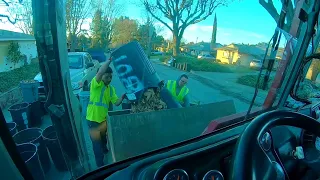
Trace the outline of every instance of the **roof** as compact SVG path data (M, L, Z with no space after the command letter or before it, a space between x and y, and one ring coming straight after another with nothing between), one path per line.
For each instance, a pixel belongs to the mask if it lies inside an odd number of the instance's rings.
M212 51L211 47L211 43L206 42L202 42L195 44L191 45L187 45L184 47L192 50L205 51L210 51L208 52ZM215 46L216 47L220 47L223 46L219 43L216 43Z
M234 51L238 51L240 53L245 54L249 54L258 57L263 57L263 56L265 53L265 49L259 48L257 46L253 45L237 44L233 44L219 48L217 48L217 50L221 50Z
M36 40L35 39L33 35L24 34L24 33L15 32L4 30L0 30L0 41L21 41L26 40L24 41L30 40L28 41L32 40Z

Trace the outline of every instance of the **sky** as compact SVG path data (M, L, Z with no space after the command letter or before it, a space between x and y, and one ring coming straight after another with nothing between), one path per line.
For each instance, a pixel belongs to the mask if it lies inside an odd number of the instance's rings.
M268 42L273 34L276 26L276 23L264 8L259 4L258 0L235 0L226 7L218 7L213 14L203 21L199 23L191 25L187 28L184 34L183 39L188 42L209 42L211 39L213 20L214 22L214 14L217 16L217 42L223 44L239 43L254 44L261 42ZM122 15L141 21L143 18L144 14L142 6L137 3L140 0L118 0L122 5ZM172 35L168 28L164 27L160 22L156 22L157 26L162 27L161 35L168 39L172 38ZM19 32L19 29L16 28L11 24L7 22L0 22L0 29L4 29ZM280 1L275 0L274 3L279 12L281 6ZM4 7L0 7L0 13L5 13ZM89 24L84 24L85 29L89 28Z

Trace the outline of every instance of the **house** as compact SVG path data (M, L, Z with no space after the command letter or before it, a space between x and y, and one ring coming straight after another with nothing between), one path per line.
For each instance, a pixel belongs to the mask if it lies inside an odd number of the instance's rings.
M216 47L212 48L211 45L211 43L204 42L200 42L200 43L193 44L191 45L187 45L180 48L181 52L184 52L192 55L197 56L200 54L214 54L214 49L215 48L223 47L222 46L220 43L216 43L215 46Z
M227 64L237 64L245 66L249 66L250 62L254 59L259 59L260 61L263 57L265 52L265 49L259 48L254 45L236 44L229 44L231 45L220 47L221 48L216 48L217 52L217 54L216 58L219 62Z
M34 36L21 33L4 30L0 30L0 72L9 71L15 68L18 68L26 64L30 64L31 60L32 59L37 57L37 50ZM14 64L7 59L8 54L8 50L9 44L12 42L16 42L19 44L20 48L20 52L24 55L24 59L20 62L16 64Z

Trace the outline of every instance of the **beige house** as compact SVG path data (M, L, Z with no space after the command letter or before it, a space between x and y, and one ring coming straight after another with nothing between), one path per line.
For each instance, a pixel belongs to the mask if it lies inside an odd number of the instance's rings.
M15 32L4 30L0 30L0 72L9 71L13 69L18 68L26 64L30 63L32 59L37 57L37 50L35 42L35 38L31 35L29 35L22 33ZM9 43L13 41L18 43L20 47L20 51L25 57L25 59L18 63L14 65L13 63L8 60L7 59Z
M181 52L183 52L187 53L191 55L198 56L198 55L213 54L214 52L214 51L211 47L211 43L204 42L200 42L200 43L189 45L184 46L180 48ZM221 47L223 46L219 43L216 43L215 45L216 49L217 47Z
M237 64L247 66L249 66L250 62L255 59L261 60L263 57L264 53L265 53L263 49L257 47L252 45L236 44L230 44L230 45L215 49L217 50L217 54L216 59L220 62L226 64Z

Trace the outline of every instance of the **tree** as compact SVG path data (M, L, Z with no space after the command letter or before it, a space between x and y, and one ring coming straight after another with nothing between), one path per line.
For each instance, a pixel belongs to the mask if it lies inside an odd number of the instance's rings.
M155 31L155 29L152 25L148 24L142 24L144 25L140 25L138 29L138 35L137 39L142 47L146 50L148 49L149 42L150 28L153 28L153 32ZM156 37L156 33L153 33L152 34L151 41Z
M121 16L120 18L115 19L114 23L112 43L113 47L115 47L125 44L134 40L137 40L138 36L138 25L137 21L129 18L130 17L125 17Z
M90 45L90 41L92 41L85 33L81 33L80 35L79 33L78 40L77 49L79 49L83 51L85 51L85 49L87 49Z
M259 0L259 2L263 7L272 17L275 21L277 23L280 17L280 15L275 7L273 3L273 0ZM292 22L294 14L295 9L294 8L292 0L289 0L288 7L287 6L287 11L286 20L283 29L287 32L289 32ZM287 0L281 0L282 3Z
M90 17L89 16L90 9L88 0L66 0L66 24L67 32L70 37L71 41L71 46L70 51L74 51L77 45L77 37L82 31L82 26L86 18Z
M176 56L179 52L179 47L185 30L189 25L198 23L204 20L210 16L217 7L227 4L229 0L184 0L180 1L168 0L163 1L157 0L153 3L148 0L143 0L144 7L154 18L160 22L165 26L172 32L173 36L173 55ZM159 13L168 19L172 24L172 26L158 15Z
M20 46L17 42L11 41L9 44L8 48L8 52L7 56L8 60L14 64L14 66L22 60L22 56L23 56L20 50Z
M113 25L112 20L108 20L107 18L103 17L102 12L99 8L95 13L95 14L92 20L91 26L92 42L91 47L96 48L101 48L106 49L110 43L111 41L112 33L112 29Z
M9 6L8 11L11 14L9 15L14 15L18 22L14 23L14 26L21 30L23 33L32 35L34 34L33 29L33 24L32 5L32 1L30 0L25 0L20 4L21 3L16 3L12 6Z
M94 0L92 3L95 10L95 13L90 26L92 37L92 42L91 47L94 48L106 48L110 45L112 37L113 29L113 25L115 17L120 14L122 8L123 8L122 4L119 4L117 0Z
M160 35L156 35L152 41L154 48L157 47L162 47L164 45L165 41L164 37Z

